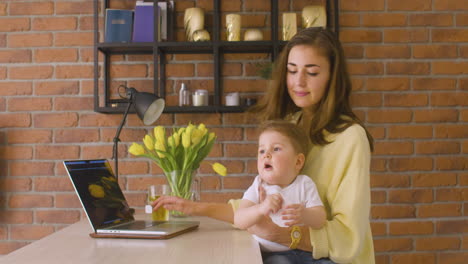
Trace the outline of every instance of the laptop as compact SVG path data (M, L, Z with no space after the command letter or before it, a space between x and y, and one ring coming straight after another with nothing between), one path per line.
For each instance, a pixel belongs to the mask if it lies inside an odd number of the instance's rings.
M93 229L94 233L90 234L91 237L107 237L112 238L116 237L129 238L167 239L195 229L199 226L199 221L164 221L160 222L139 220L135 220L133 214L114 175L111 167L108 161L104 159L96 160L71 160L62 162L64 165L89 221Z

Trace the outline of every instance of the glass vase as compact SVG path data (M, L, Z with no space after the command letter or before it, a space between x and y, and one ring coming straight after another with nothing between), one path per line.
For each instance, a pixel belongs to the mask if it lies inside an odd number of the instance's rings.
M196 170L188 171L177 170L175 171L165 172L166 177L171 189L171 195L179 197L185 199L194 201L199 199L201 185L200 184L200 178L196 176ZM182 212L175 210L171 211L171 216L178 217L185 217L186 215Z

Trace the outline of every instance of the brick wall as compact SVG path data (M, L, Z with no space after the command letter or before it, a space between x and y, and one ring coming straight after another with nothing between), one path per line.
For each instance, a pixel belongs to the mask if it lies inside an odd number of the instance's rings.
M345 47L354 86L353 105L376 139L371 168L372 200L371 213L377 264L413 263L446 264L465 263L468 253L468 18L468 0L342 0L340 12L341 39ZM3 0L0 7L0 254L6 254L84 218L82 210L61 163L65 159L111 158L112 139L122 116L93 113L93 28L91 0ZM167 126L202 122L219 134L218 143L208 159L224 162L229 167L230 176L223 178L216 176L204 164L199 173L203 178L202 200L223 202L230 198L237 198L250 183L256 171L255 163L256 141L255 126L246 114L164 114L158 123ZM121 136L120 163L121 184L130 203L140 210L144 199L144 189L149 183L165 181L159 168L147 160L132 158L125 151L132 141L140 141L147 130L135 115L130 115ZM210 86L210 56L196 55L177 55L170 58L168 86L176 89L182 80L191 82L192 87ZM262 91L265 83L252 74L255 61L266 61L263 54L231 56L225 71L225 86L233 90L240 86L246 94ZM223 11L254 12L243 21L253 27L268 28L269 0L223 1ZM113 73L115 78L132 78L143 87L148 85L147 79L137 80L141 70L151 73L151 65L142 58L143 69L117 68ZM281 10L289 9L298 11L311 0L280 1ZM186 8L196 4L192 1L177 1L179 15ZM210 9L211 0L199 0L197 5ZM131 1L115 0L121 5L132 5ZM174 96L169 93L168 101L174 103Z

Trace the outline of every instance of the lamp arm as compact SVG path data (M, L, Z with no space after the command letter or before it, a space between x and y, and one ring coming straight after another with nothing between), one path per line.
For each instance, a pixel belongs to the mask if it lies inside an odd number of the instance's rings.
M115 162L115 174L117 181L119 176L118 171L118 143L120 140L120 138L119 137L124 124L125 124L126 119L132 104L133 104L133 93L130 97L128 105L126 109L122 120L120 124L113 140L114 143L113 148L113 158Z

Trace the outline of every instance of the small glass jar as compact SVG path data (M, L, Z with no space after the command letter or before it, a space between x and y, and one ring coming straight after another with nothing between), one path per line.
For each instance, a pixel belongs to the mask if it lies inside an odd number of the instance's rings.
M193 93L192 100L194 106L208 106L208 91L206 90L201 89L197 90Z

